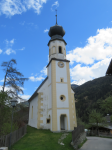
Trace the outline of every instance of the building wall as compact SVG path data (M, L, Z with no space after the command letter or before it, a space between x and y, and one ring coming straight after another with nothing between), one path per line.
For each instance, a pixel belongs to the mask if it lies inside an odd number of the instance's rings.
M32 126L33 127L37 128L37 114L38 100L38 96L37 96L30 102L30 106L28 107L30 107L29 112L29 120L28 125ZM32 116L32 105L33 107L33 119Z
M41 114L42 114L40 119L42 120L40 124L40 128L46 129L50 129L50 124L47 124L47 119L49 119L49 115L52 115L50 114L48 108L49 110L49 103L50 105L49 100L50 97L48 93L49 93L48 90L48 86L49 80L47 80L39 90L38 93L42 93L41 98L42 96L42 102L41 100L42 105L40 106L42 111L41 110Z
M61 69L58 65L59 61L56 61L56 82L61 82L60 79L63 78L64 79L64 83L68 84L67 83L67 73L66 66L66 62L62 62L64 63L64 67L62 68Z
M66 46L64 42L59 40L53 40L55 41L51 41L49 47L49 62L52 58L65 59L66 59ZM62 53L64 54L60 54L59 51L59 46L63 47L62 48Z
M68 108L69 106L68 92L68 89L67 84L57 83L56 82L56 86L57 100L57 108ZM63 95L65 96L65 100L64 101L60 100L60 96Z

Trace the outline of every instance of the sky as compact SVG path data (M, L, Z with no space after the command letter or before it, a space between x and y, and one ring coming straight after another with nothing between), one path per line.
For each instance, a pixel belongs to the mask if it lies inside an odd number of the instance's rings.
M27 100L28 100L42 82L47 76L46 69L48 62L49 48L47 45L50 39L48 32L51 26L54 26L56 22L56 14L55 9L57 9L57 24L63 26L66 33L64 38L67 43L66 47L67 59L70 60L70 72L71 84L81 85L86 82L97 78L105 76L108 66L112 57L112 0L57 0L59 1L53 0L0 0L0 91L2 87L5 74L2 69L1 64L5 61L9 61L12 59L16 59L17 63L16 67L24 76L30 80L25 81L23 89L25 94L20 96Z

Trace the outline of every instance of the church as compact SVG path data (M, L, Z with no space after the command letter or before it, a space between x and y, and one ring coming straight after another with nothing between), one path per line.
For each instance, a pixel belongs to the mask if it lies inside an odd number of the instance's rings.
M67 131L73 131L75 126L76 128L77 126L76 112L75 105L74 92L72 88L71 89L70 74L69 63L70 61L66 59L66 46L67 44L63 37L65 35L65 31L61 25L60 27L57 23L57 14L56 17L56 23L54 26L50 27L49 33L50 39L48 43L49 51L49 62L46 67L47 69L47 76L45 79L30 98L28 101L29 101L29 120L28 125L32 127L34 127L38 129L49 129L53 132L59 132L64 130Z

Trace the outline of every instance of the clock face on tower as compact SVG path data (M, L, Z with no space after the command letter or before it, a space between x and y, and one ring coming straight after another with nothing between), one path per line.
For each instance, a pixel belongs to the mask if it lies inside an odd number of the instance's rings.
M62 62L58 62L58 66L61 68L65 67L64 66L64 63Z

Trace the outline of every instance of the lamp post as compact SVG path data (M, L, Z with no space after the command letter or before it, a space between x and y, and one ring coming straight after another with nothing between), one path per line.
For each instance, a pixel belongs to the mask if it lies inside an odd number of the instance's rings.
M15 108L18 101L14 98L15 99L13 99L9 102L11 102L11 106L13 107L14 110L14 106ZM11 146L11 137L12 129L13 117L13 109L12 112L12 116L11 129L10 137L9 144L9 149Z

